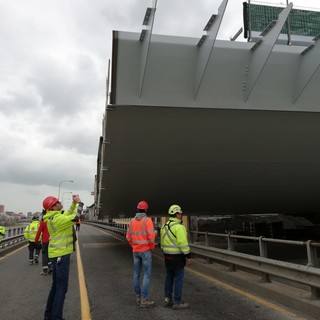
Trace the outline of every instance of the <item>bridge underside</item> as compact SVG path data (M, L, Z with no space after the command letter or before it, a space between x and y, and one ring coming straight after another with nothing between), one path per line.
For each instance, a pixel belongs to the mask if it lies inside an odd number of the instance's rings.
M320 212L319 192L320 188L320 108L319 71L320 42L317 38L310 48L295 46L277 45L276 41L290 8L289 5L268 33L262 35L259 43L227 41L216 40L215 26L210 32L204 43L199 45L196 39L155 35L139 41L139 34L124 32L114 32L110 99L105 115L98 159L95 203L99 216L113 218L133 216L138 201L145 199L150 203L150 210L153 215L165 215L171 204L180 204L187 215L263 213L281 213L300 214Z
M315 212L320 210L319 194L320 186L320 138L319 113L236 110L118 106L107 112L106 140L103 167L101 198L106 217L130 216L134 212L136 203L144 198L150 203L151 211L153 215L164 215L171 204L177 203L181 205L186 213L191 215L233 213L259 213L282 212L296 214Z

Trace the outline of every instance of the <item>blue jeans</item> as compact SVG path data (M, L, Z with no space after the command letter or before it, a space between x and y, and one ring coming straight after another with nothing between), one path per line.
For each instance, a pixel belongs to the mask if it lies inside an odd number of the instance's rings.
M134 266L134 275L133 279L134 285L134 291L137 296L141 296L143 300L148 298L150 280L151 276L152 266L152 252L153 251L150 250L143 252L133 252ZM143 275L142 284L140 287L140 278L142 270L143 270Z
M44 316L45 319L52 320L63 320L63 307L66 294L68 290L69 273L70 265L70 254L62 256L60 262L57 261L57 258L50 259L52 263L53 270L52 277L53 277L52 286L48 297L47 304Z
M174 293L173 298L173 304L181 304L182 297L182 293L184 277L184 268L180 268L176 269L167 268L166 270L165 289L165 297L171 298L169 299L172 300L172 293Z

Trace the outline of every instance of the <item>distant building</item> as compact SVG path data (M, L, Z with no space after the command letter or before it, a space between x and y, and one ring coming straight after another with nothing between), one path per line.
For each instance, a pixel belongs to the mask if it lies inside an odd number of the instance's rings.
M0 214L5 212L5 206L4 205L0 205Z

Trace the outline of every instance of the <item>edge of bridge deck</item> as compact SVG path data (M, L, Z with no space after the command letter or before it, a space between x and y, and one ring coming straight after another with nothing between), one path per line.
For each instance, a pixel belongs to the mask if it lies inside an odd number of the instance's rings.
M230 285L245 291L251 294L253 294L290 308L302 313L312 316L318 319L320 312L320 299L312 299L310 289L301 287L301 288L286 284L282 282L281 283L273 279L271 282L263 282L261 275L257 275L236 269L238 271L230 271L230 267L215 263L210 263L203 259L196 258L192 265L193 266L186 268L192 272L194 270L205 274L217 280L217 285L225 286L225 284Z
M279 304L313 317L318 318L320 313L320 300L312 298L310 289L307 288L288 285L282 282L279 282L274 279L270 282L263 282L261 274L254 274L238 269L232 272L229 266L220 264L213 262L211 263L204 259L199 258L195 258L193 264L185 269L192 273L195 273L199 276L201 274L208 280L209 277L214 284L236 291L239 289L248 293L248 295L256 295L262 298L270 300L275 304ZM16 244L0 250L0 258L26 245L27 243L23 241ZM162 254L160 249L156 248L155 252L158 257L162 259Z

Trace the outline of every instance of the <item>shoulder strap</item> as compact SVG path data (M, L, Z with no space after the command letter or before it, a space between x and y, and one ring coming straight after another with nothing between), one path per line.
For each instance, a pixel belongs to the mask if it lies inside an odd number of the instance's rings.
M167 226L168 229L172 235L176 238L177 238L175 234L173 232L170 227L170 223L172 223L172 221L169 221L164 225Z

